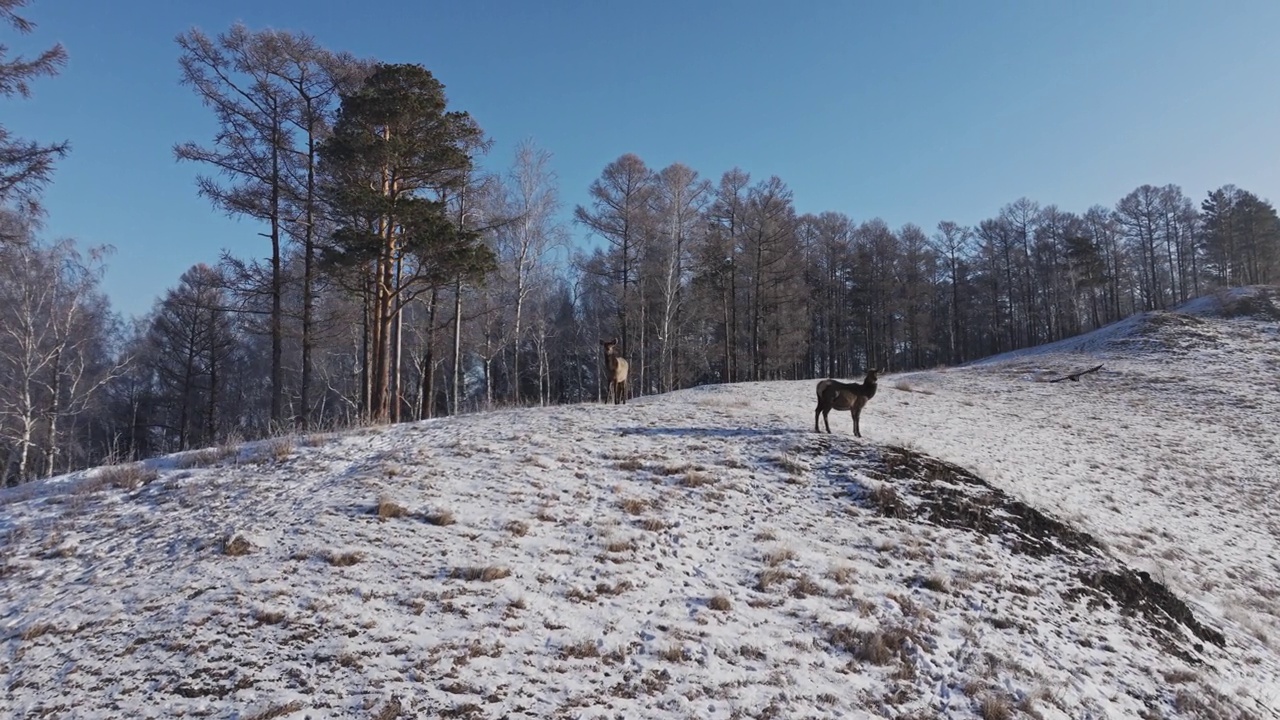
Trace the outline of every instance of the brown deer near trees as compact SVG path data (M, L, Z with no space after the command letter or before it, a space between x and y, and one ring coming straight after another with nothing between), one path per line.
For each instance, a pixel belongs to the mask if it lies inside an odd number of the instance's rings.
M861 437L859 422L862 409L871 398L876 394L878 374L884 372L884 368L867 370L863 383L846 383L830 379L821 380L817 385L817 407L815 411L815 432L820 432L818 421L820 415L825 424L827 432L831 433L827 414L833 409L840 411L849 410L852 416L855 436Z
M601 341L605 358L606 370L607 392L605 402L615 404L625 404L627 399L627 380L629 368L628 361L618 355L616 338L608 341Z

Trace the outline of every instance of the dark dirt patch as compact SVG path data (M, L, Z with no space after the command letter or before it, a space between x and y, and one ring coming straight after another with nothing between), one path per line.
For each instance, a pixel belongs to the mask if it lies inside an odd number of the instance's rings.
M1088 606L1117 604L1122 612L1144 618L1156 639L1172 653L1190 662L1198 662L1185 646L1187 639L1182 627L1202 641L1222 648L1226 642L1222 634L1200 623L1185 603L1162 584L1143 572L1132 571L1108 556L1095 538L1012 497L963 468L905 448L891 446L844 451L858 461L865 473L884 482L873 486L854 479L849 490L854 502L885 517L932 524L940 527L975 532L997 538L1013 551L1037 557L1066 556L1084 569L1077 573L1081 586L1067 593L1067 601L1088 597ZM843 451L824 442L813 448L815 454ZM1202 643L1192 643L1195 652L1203 652Z
M1200 639L1220 647L1226 645L1223 634L1205 626L1198 621L1185 603L1160 583L1152 579L1147 573L1121 568L1119 572L1103 570L1091 573L1084 572L1077 575L1084 585L1110 597L1126 610L1140 612L1148 621L1170 633L1179 633L1179 625L1184 626Z
M900 491L907 491L916 501L908 511L895 494L890 507L875 506L886 516L921 519L941 527L969 530L1002 538L1013 551L1039 557L1069 552L1100 553L1100 545L1092 536L1079 531L1008 495L961 467L900 447L879 448L886 478L894 480ZM874 501L885 492L873 490L868 495Z

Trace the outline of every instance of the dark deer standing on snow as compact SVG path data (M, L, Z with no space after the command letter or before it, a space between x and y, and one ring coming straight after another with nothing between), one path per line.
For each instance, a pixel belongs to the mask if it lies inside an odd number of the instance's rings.
M618 356L617 351L617 339L600 342L604 350L606 369L607 393L605 403L625 404L627 399L627 380L629 365L627 360Z
M852 416L855 436L861 437L859 422L862 409L876 393L878 375L885 369L868 369L862 383L846 383L830 379L821 380L817 385L817 407L815 411L815 432L819 432L818 420L820 415L826 426L827 432L831 433L827 414L833 409L840 411L849 410Z

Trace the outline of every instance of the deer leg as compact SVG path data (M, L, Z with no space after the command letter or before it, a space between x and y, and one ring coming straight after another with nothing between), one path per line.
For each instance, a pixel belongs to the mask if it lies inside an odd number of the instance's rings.
M860 432L859 421L859 417L860 413L855 410L851 410L851 415L853 422L855 436L862 437Z

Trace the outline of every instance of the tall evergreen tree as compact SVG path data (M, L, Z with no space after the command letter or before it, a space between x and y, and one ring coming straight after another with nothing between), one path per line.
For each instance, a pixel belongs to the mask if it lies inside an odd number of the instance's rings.
M443 85L421 65L378 65L357 92L343 97L333 135L322 144L320 152L328 199L333 207L339 226L322 250L323 260L335 266L361 269L369 289L369 349L366 362L369 391L368 416L382 422L392 417L391 376L394 349L392 331L402 306L416 289L465 274L482 275L493 266L493 254L479 242L477 232L463 229L448 211L447 194L464 188L472 163L471 150L482 145L483 133L466 112L448 112Z

